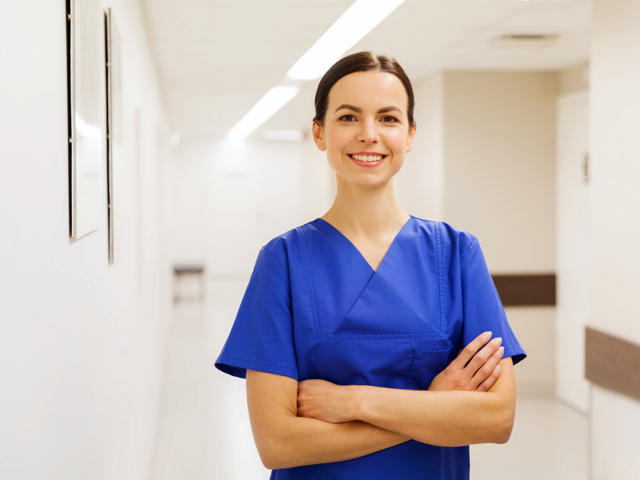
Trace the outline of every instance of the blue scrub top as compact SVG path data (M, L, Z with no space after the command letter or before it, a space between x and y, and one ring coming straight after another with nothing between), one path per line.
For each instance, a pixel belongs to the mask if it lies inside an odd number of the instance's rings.
M514 365L526 357L508 322L476 236L447 224L411 216L396 236L377 270L373 269L351 242L332 225L319 218L276 237L261 249L230 334L215 364L218 370L245 379L247 369L288 376L297 380L322 379L341 385L370 385L390 388L426 390L435 376L444 369L469 342L488 329L503 339L504 357L512 357ZM411 440L402 444L355 459L272 471L271 480L304 479L314 480L345 479L461 480L469 478L469 447L438 447Z

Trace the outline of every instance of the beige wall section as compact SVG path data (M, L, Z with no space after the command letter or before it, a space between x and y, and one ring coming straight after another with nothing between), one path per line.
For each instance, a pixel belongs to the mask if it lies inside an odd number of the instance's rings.
M585 62L569 68L564 69L559 72L559 94L564 94L582 91L588 89L589 83L589 63Z
M102 7L111 7L122 41L122 148L114 157L114 182L116 263L108 264L105 154L100 169L100 213L98 230L74 242L69 239L67 96L65 1L24 0L3 3L0 18L1 63L0 72L0 219L0 272L0 351L1 379L0 479L146 479L152 452L170 302L170 270L163 243L168 223L164 207L168 192L164 184L170 154L165 109L145 31L143 13L138 1L121 0L101 1ZM134 135L135 111L141 112L139 150ZM102 120L106 100L98 98ZM98 78L104 93L104 74Z
M394 179L394 189L400 206L409 213L418 217L431 220L443 220L444 153L443 146L443 122L442 73L436 73L413 83L416 106L414 116L417 126L413 149L406 157L404 165L399 173Z
M478 237L491 273L555 272L555 100L558 90L558 73L454 72L445 72L442 77L444 190L443 200L445 221L459 228L469 231ZM554 307L506 308L511 326L529 357L516 368L519 393L549 395L554 392Z
M638 61L640 49L640 3L636 0L596 0L594 5L591 68L591 149L592 155L591 216L590 326L636 343L640 343L640 247L640 116L640 65ZM640 402L624 398L617 394L594 387L591 398L591 453L592 479L631 480L640 478L640 430L638 420L640 416Z
M548 397L554 394L554 384L555 372L554 368L555 348L554 328L556 311L555 307L549 306L536 306L532 307L506 307L505 311L511 328L528 355L526 359L515 367L515 371L517 383L517 394L529 396L544 396Z
M444 211L446 220L453 225L475 234L479 239L492 273L555 272L555 190L554 186L555 132L555 98L557 93L558 77L556 73L446 72L444 76L444 138L445 166Z

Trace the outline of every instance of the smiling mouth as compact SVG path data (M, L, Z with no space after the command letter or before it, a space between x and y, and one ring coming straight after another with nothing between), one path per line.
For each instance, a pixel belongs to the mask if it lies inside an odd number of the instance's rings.
M388 156L386 155L362 155L346 154L351 158L359 161L370 162L378 162L382 160Z

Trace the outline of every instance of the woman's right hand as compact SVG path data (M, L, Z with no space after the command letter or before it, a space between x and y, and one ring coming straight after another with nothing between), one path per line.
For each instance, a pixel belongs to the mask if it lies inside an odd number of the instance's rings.
M498 337L489 342L492 332L485 332L477 337L465 347L455 359L440 373L434 379L429 386L428 391L489 391L500 375L500 363L504 350L501 344L502 339Z

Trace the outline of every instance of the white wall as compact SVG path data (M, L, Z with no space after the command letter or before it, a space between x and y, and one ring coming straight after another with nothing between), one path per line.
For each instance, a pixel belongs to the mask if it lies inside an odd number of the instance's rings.
M640 304L638 298L640 283L640 160L640 65L637 58L640 47L640 3L635 0L596 0L594 6L590 88L591 114L590 131L592 156L591 213L590 326L640 345ZM591 442L592 476L593 480L608 479L624 480L640 478L640 402L623 397L615 393L595 387L591 397Z
M0 479L146 479L153 443L165 333L170 305L168 264L162 239L168 229L165 167L169 160L165 115L139 3L122 0L102 1L102 7L111 6L123 43L123 154L114 159L116 264L109 266L107 252L106 173L102 164L99 229L75 242L69 239L67 96L65 2L26 0L18 2L3 2L0 18L0 207L0 356L2 392L0 396ZM136 148L134 112L139 111L139 142ZM104 119L104 99L99 102Z
M417 125L416 134L412 151L407 154L403 167L394 179L394 190L400 206L407 212L418 217L431 220L442 221L444 216L444 174L443 99L443 74L438 72L416 81L413 85L416 107L413 115Z
M324 152L319 151L310 138L297 142L278 142L258 141L229 142L224 139L183 142L175 151L176 158L173 169L172 195L174 199L173 216L172 257L179 263L204 262L208 276L248 276L252 270L260 248L275 236L315 219L327 211L333 200L332 188L335 182L333 171L329 168Z

